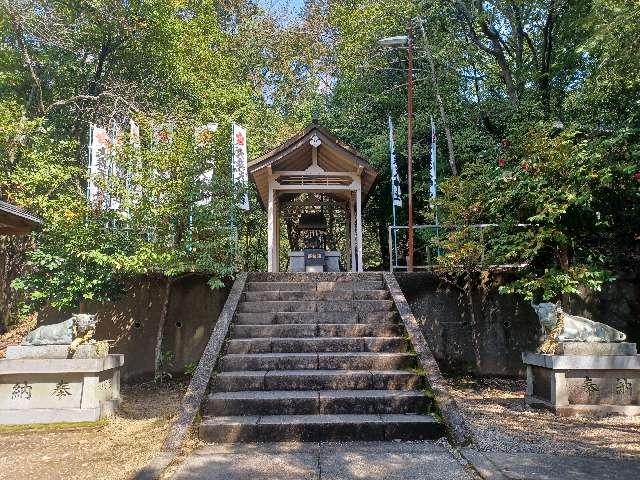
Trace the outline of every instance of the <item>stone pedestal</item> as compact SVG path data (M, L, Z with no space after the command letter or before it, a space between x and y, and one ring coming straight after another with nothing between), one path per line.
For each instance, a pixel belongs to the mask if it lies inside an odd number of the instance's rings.
M107 355L101 358L15 358L25 354L24 349L48 349L67 346L38 347L13 347L12 358L0 360L0 425L96 421L115 412L120 402L120 369L124 362L124 355ZM78 348L78 353L87 351L91 345ZM40 355L37 351L30 355Z
M18 345L8 346L6 353L6 359L65 359L69 358L76 359L87 359L104 358L108 353L108 346L104 353L100 352L95 344L83 344L78 347L72 356L69 356L67 345L45 345L41 346L23 345Z
M288 270L291 272L340 272L339 264L340 256L340 251L326 251L324 255L325 259L324 262L324 266L306 266L305 264L304 251L289 251L289 265Z
M640 414L640 355L635 355L635 346L631 344L622 344L617 347L610 346L615 344L583 344L583 347L574 347L576 351L588 349L587 345L595 345L596 350L634 352L629 355L603 354L597 355L550 355L526 352L521 354L527 370L527 389L525 398L528 405L547 408L562 416L579 415L600 415L615 414L631 416ZM573 346L565 346L564 351L572 351Z
M303 251L289 251L289 263L288 270L291 272L305 272L305 268L304 253Z
M327 251L325 254L325 272L339 272L340 270L339 264L340 258L340 251Z

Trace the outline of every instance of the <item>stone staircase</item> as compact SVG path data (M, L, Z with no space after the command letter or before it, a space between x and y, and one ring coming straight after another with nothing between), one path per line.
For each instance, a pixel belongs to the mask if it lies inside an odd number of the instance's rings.
M397 315L380 273L348 274L250 274L230 330L225 352L211 381L211 392L205 404L205 417L199 427L201 440L212 442L323 441L435 439L444 435L444 426L430 414L431 402L422 390L424 380L416 371L416 360L397 320Z

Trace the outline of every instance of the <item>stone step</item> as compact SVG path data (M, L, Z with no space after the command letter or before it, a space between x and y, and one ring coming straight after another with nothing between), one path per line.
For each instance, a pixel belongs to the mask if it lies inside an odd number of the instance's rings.
M212 394L208 397L207 408L207 414L216 416L269 415L276 413L280 415L355 414L400 414L425 412L429 408L430 400L421 391L355 390L338 390L334 391L260 391L220 392Z
M263 301L328 301L351 300L384 300L389 299L389 293L385 290L348 290L326 291L310 291L274 290L272 291L248 291L244 293L244 301L254 302Z
M359 441L420 440L435 439L444 435L443 425L430 415L408 414L377 415L287 415L208 417L200 424L199 431L200 439L210 442L232 443L237 442L309 441Z
M367 324L322 324L288 324L266 325L233 325L231 329L230 338L235 339L275 337L286 338L317 337L368 337L381 336L388 337L401 335L401 329L397 324L391 323Z
M384 285L382 281L363 281L341 282L312 282L308 281L294 282L264 282L253 281L247 282L246 291L250 292L269 291L303 291L307 292L312 291L349 291L354 290L358 291L375 290L384 290Z
M285 338L269 337L263 338L233 339L228 341L226 353L231 354L266 353L301 353L324 352L385 352L392 353L408 351L407 341L402 337L341 337Z
M367 282L374 281L383 282L382 272L364 272L360 273L342 272L295 273L291 272L272 273L266 272L253 272L248 275L248 282L268 282L272 283L283 282L291 283L308 282L329 282L342 283Z
M238 312L256 313L271 312L368 312L392 311L393 305L393 300L346 300L344 301L247 301L241 302L238 306Z
M212 380L212 391L217 392L245 391L250 390L379 390L383 389L392 390L412 390L419 389L423 383L421 377L412 372L399 370L280 370L264 371L244 371L222 372L215 375Z
M255 354L228 354L223 357L220 370L225 372L253 370L331 370L335 369L352 370L398 370L411 368L416 365L415 357L411 354L403 353L376 353L364 352L356 353L349 352L345 353L277 353Z
M383 312L290 312L236 313L234 325L259 325L282 324L354 324L359 323L364 324L396 321L396 313L393 311Z

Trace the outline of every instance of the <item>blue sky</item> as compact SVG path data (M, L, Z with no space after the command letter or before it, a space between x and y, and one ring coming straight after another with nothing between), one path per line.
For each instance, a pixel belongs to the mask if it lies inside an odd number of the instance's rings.
M257 2L260 6L264 8L268 8L273 6L277 8L288 7L293 10L297 13L299 13L304 3L304 0L258 0Z

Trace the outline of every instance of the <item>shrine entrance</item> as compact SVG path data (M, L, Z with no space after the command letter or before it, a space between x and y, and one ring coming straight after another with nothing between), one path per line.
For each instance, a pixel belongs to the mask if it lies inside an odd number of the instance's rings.
M257 188L260 201L268 216L268 272L278 272L282 268L295 272L342 271L363 272L363 248L362 208L378 174L362 156L351 147L342 143L331 133L318 125L314 124L279 147L248 164L249 175ZM280 252L283 238L289 246L288 252Z

